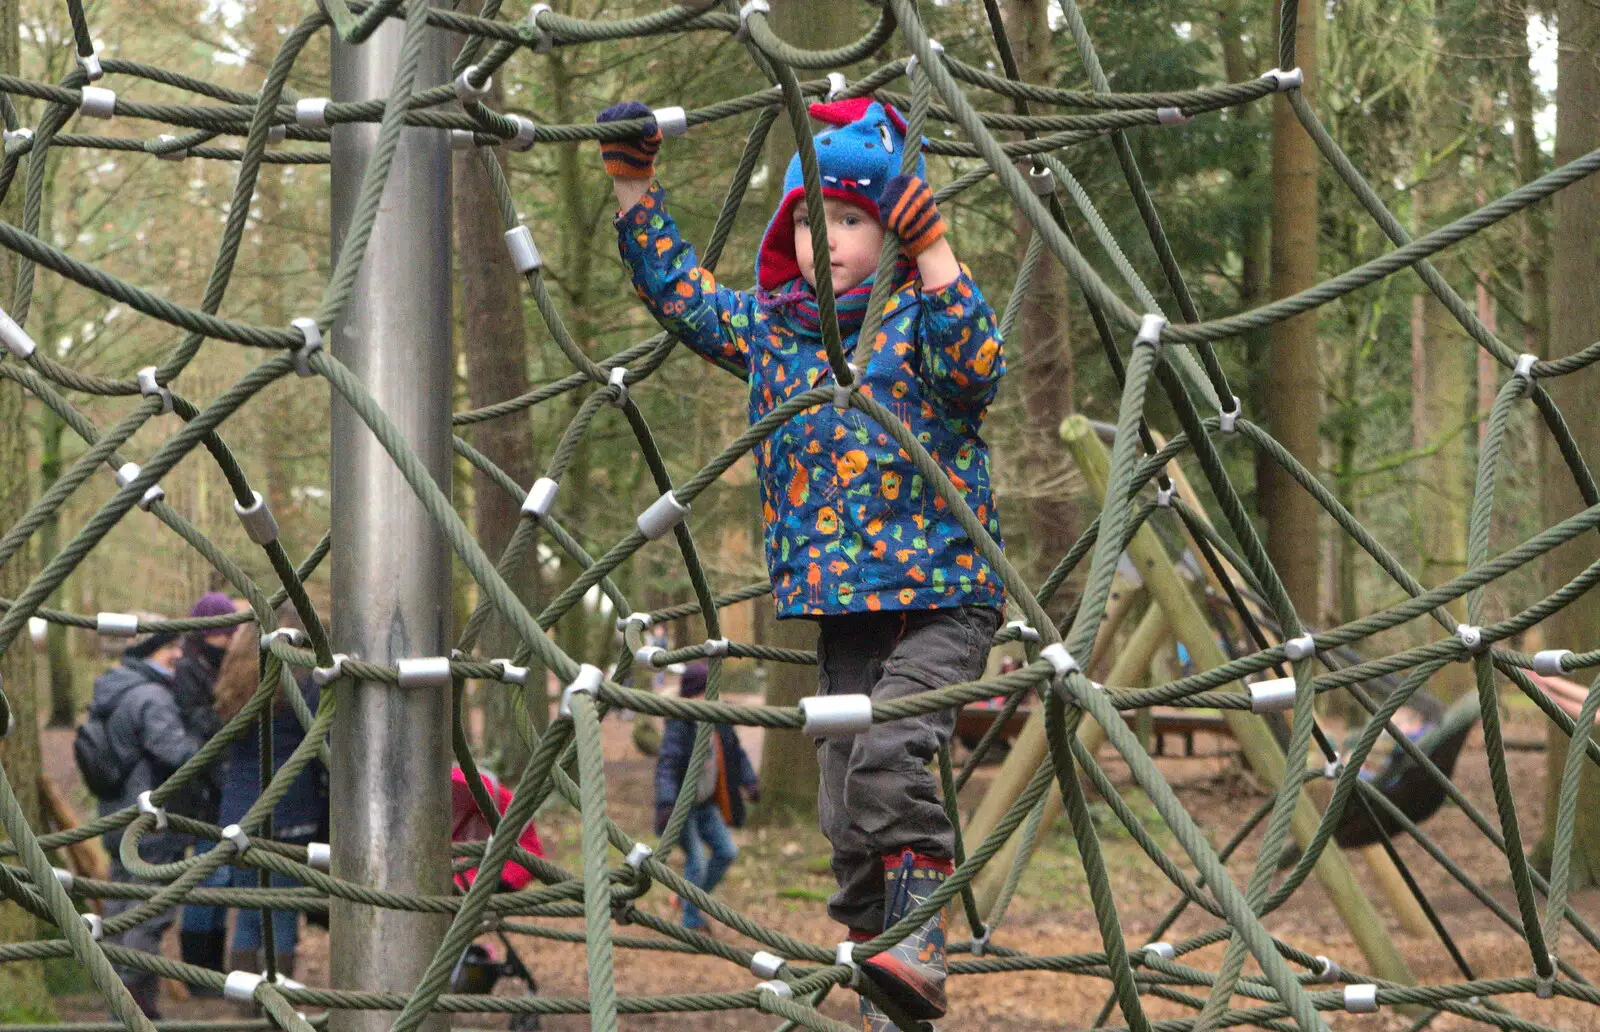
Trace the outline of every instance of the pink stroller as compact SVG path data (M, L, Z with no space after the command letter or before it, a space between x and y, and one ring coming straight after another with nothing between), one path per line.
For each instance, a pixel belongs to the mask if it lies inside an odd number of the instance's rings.
M538 993L534 977L503 932L496 931L505 952L504 960L497 960L489 947L474 942L466 948L451 973L451 992L489 994L501 978L514 978L524 983L529 996ZM484 841L492 829L478 808L461 767L452 768L452 841ZM533 875L520 864L508 861L502 869L500 880L501 888L512 891L523 889L533 881ZM503 814L514 795L488 771L480 771L481 782L499 813ZM535 824L530 820L518 837L518 846L541 859L544 853ZM513 1016L509 1025L511 1032L537 1032L542 1027L538 1013L521 1013ZM464 893L476 879L477 869L472 868L455 875L456 886Z

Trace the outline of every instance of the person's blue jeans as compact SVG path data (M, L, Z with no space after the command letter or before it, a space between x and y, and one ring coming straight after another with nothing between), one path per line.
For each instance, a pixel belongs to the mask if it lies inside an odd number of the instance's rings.
M232 945L233 951L259 951L264 943L260 909L237 909ZM272 911L272 921L275 955L292 954L297 947L299 930L299 913L295 911ZM240 888L258 888L259 871L253 868L245 869L232 868L232 886ZM301 884L289 876L271 871L271 887L276 888L297 887Z
M720 808L713 800L692 809L682 832L682 844L685 860L684 878L708 894L718 885L738 855L738 849L724 820ZM696 907L686 898L681 900L684 926L693 929L704 927L706 922Z
M182 909L181 928L183 933L224 934L227 930L228 907L196 904L185 904ZM209 875L200 885L206 888L227 888L231 885L232 869L224 864ZM196 839L195 851L196 857L210 851L216 844L208 839Z

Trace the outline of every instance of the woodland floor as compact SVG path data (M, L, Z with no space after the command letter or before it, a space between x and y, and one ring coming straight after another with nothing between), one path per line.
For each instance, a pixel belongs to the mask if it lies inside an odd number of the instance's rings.
M840 937L821 905L830 889L826 842L813 828L762 829L736 833L743 854L718 894L748 916L808 941L829 945ZM1028 972L957 979L951 986L951 1011L939 1028L1028 1032L1088 1027L1106 997L1107 983L1083 976ZM1101 946L1073 839L1063 823L1046 836L994 941L1040 955L1099 950ZM1532 971L1526 944L1407 839L1398 848L1479 977L1522 976ZM1231 741L1201 734L1193 758L1166 757L1158 764L1201 827L1220 845L1263 798L1262 786L1241 770ZM1094 804L1123 923L1132 945L1140 942L1178 896L1098 802ZM618 955L617 988L621 994L737 990L753 984L750 974L721 960L654 953ZM1360 966L1355 947L1314 878L1266 922L1271 931L1304 950ZM612 814L624 827L649 830L652 762L633 749L626 721L606 721L607 784ZM1463 815L1448 805L1425 826L1428 833L1511 911L1516 908L1505 861ZM516 943L546 994L581 995L585 992L583 946L524 939ZM680 1016L624 1016L620 1026L629 1032L690 1028L712 1032L771 1029L778 1023L751 1011ZM1515 1014L1570 1032L1600 1032L1600 1011L1565 1000L1540 1001L1529 995L1503 1001ZM1544 756L1537 752L1517 752L1509 756L1520 817L1532 836L1542 825ZM1436 938L1400 934L1395 939L1418 978L1425 982L1454 982L1460 977ZM1457 783L1484 813L1495 814L1480 738L1473 737L1456 772ZM578 867L577 824L569 810L542 815L541 834L555 861ZM1101 756L1116 784L1177 858L1178 848L1120 762L1105 751ZM326 985L328 938L320 929L309 929L302 941L299 977L310 985ZM1410 1018L1390 1012L1367 1016L1328 1014L1331 1027L1387 1032L1408 1028ZM231 1015L232 1005L210 1000L180 1000L169 986L165 1008L169 1019ZM82 1020L105 1016L95 997L71 985L56 1001L62 1020ZM47 770L64 781L71 781L70 733L47 732ZM1562 954L1593 980L1600 981L1600 957L1568 930ZM1534 740L1542 734L1539 715L1517 709L1511 715L1510 737ZM1575 894L1571 905L1592 924L1600 924L1600 889ZM840 990L825 1003L825 1013L854 1024L854 995ZM1165 938L1176 940L1209 927L1211 918L1191 912ZM964 812L981 798L994 769L979 772L962 795ZM583 1016L545 1017L550 1032L572 1032L589 1027ZM1252 841L1229 864L1241 885L1256 855ZM1221 945L1185 958L1196 967L1215 968L1221 957ZM504 1028L504 1019L463 1015L455 1027ZM1149 1000L1152 1017L1175 1017L1186 1013L1173 1004ZM1443 1016L1429 1026L1437 1031L1477 1026ZM753 756L759 756L760 729L740 729ZM645 905L667 914L665 895L657 889ZM951 939L967 934L963 918L955 919ZM175 933L166 944L169 955L177 956Z

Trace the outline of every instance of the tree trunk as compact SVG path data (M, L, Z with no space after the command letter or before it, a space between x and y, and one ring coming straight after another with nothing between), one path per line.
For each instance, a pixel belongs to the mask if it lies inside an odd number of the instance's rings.
M1047 252L1039 265L1023 302L1013 337L1008 343L1008 361L1019 384L1027 420L1021 462L1034 486L1026 504L1029 578L1034 585L1041 584L1075 540L1078 521L1067 489L1068 467L1057 441L1057 428L1073 411L1073 359L1070 334L1069 283L1065 270ZM1055 81L1057 65L1048 18L1049 0L1006 0L1001 13L1022 80L1047 85ZM1016 218L1016 258L1021 264L1033 234L1031 223L1019 213Z
M1418 463L1413 497L1421 558L1419 576L1427 587L1444 583L1465 572L1470 466L1467 454L1468 433L1465 427L1475 400L1470 371L1476 347L1433 293L1419 284L1414 300L1414 360L1419 370L1420 384L1414 383L1413 410L1415 445L1424 452ZM1423 158L1428 163L1414 191L1413 227L1418 236L1442 217L1456 180L1452 172L1454 157L1440 158L1430 151ZM1448 704L1476 687L1469 664L1449 664L1431 679L1429 689ZM1440 141L1455 130L1442 126L1423 137ZM1465 604L1460 600L1448 607L1458 620L1465 620ZM1425 125L1435 125L1434 120L1425 116Z
M768 730L763 738L761 773L762 804L755 812L754 821L765 824L816 820L816 787L819 774L816 751L810 739L798 730ZM810 48L837 46L850 40L859 17L849 0L773 0L771 18L775 32L795 46ZM769 662L766 666L766 703L791 706L818 689L814 668ZM815 622L808 620L777 620L766 640L775 647L815 650L817 634ZM788 121L780 117L774 128L768 152L769 180L778 191L793 148L792 134L782 130Z
M0 740L0 763L29 824L36 830L43 826L38 784L41 767L37 686L34 680L32 645L26 634L18 635L0 658L0 677L14 723L9 734ZM0 380L0 530L9 529L25 515L31 498L25 392L14 380ZM29 1016L47 1020L55 1016L42 984L40 967L36 962L0 967L0 1002L4 1000L17 1020ZM19 5L17 0L0 1L0 73L19 75ZM38 936L38 921L14 904L0 902L0 942L18 942ZM32 567L32 553L23 547L0 570L0 596L16 598L28 584ZM0 207L0 217L13 224L21 223L22 189L15 184L5 204ZM14 284L18 262L10 251L0 254L0 284Z
M52 623L47 630L47 647L50 709L49 724L53 727L71 727L76 723L77 707L67 626ZM41 489L46 489L59 478L62 464L61 445L66 424L52 412L44 410L39 418L40 454L39 468ZM39 531L40 558L54 557L59 547L59 512L46 518ZM51 606L64 609L65 588L64 584L51 595Z
M478 151L458 152L454 159L454 204L469 404L476 409L528 392L527 343L522 304L521 278L506 256L500 210ZM530 487L537 475L530 414L525 410L472 426L473 445L523 487ZM475 469L472 482L475 534L489 555L497 560L520 521L520 499L511 498L487 475ZM498 687L487 695L485 719L486 744L504 774L522 769L529 756L529 739L520 732L524 721L509 693ZM487 623L477 651L485 655L511 657L518 643L513 632L497 615ZM531 553L508 581L521 600L536 614L538 563ZM539 704L537 688L545 683L541 671L527 681L536 698L525 708L536 729L548 723L548 706ZM493 110L503 110L500 80L494 80L487 103Z
M1271 289L1274 299L1292 295L1317 283L1318 225L1317 177L1320 161L1313 142L1301 127L1285 97L1273 100ZM1269 331L1269 365L1266 413L1272 434L1299 461L1314 473L1319 471L1319 423L1322 398L1316 312L1311 311L1276 324ZM1267 524L1267 550L1295 607L1305 620L1317 620L1319 547L1318 507L1315 500L1274 464L1264 464L1258 489L1260 510ZM1322 7L1314 0L1297 0L1297 63L1306 78L1302 90L1308 101L1315 99L1318 21Z
M1577 351L1600 335L1600 183L1589 177L1560 192L1554 198L1550 292L1551 356L1562 356ZM1558 6L1559 44L1555 160L1558 165L1573 160L1600 145L1600 10L1587 0L1563 0ZM1565 414L1579 449L1592 461L1600 452L1600 422L1590 414L1600 388L1600 370L1590 368L1545 382ZM1600 639L1600 597L1591 591L1549 619L1546 634L1549 647L1581 648ZM1544 521L1548 525L1586 507L1555 448L1547 448L1544 487ZM1600 884L1600 821L1580 819L1573 847L1572 887ZM1534 856L1543 866L1548 864L1554 831L1555 798L1566 753L1567 737L1552 725L1547 753L1546 828ZM1547 560L1547 587L1554 588L1571 579L1594 558L1594 537L1584 536L1551 553ZM1592 762L1584 764L1578 812L1592 814L1600 807L1600 772Z

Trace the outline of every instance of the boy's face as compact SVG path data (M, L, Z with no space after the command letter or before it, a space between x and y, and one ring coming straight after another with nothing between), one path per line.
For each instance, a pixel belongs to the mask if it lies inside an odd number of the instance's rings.
M832 286L836 295L859 285L875 272L884 239L884 230L866 209L846 201L829 198L824 200L829 249L832 265ZM808 206L802 200L793 211L795 255L802 277L814 290L816 286Z

